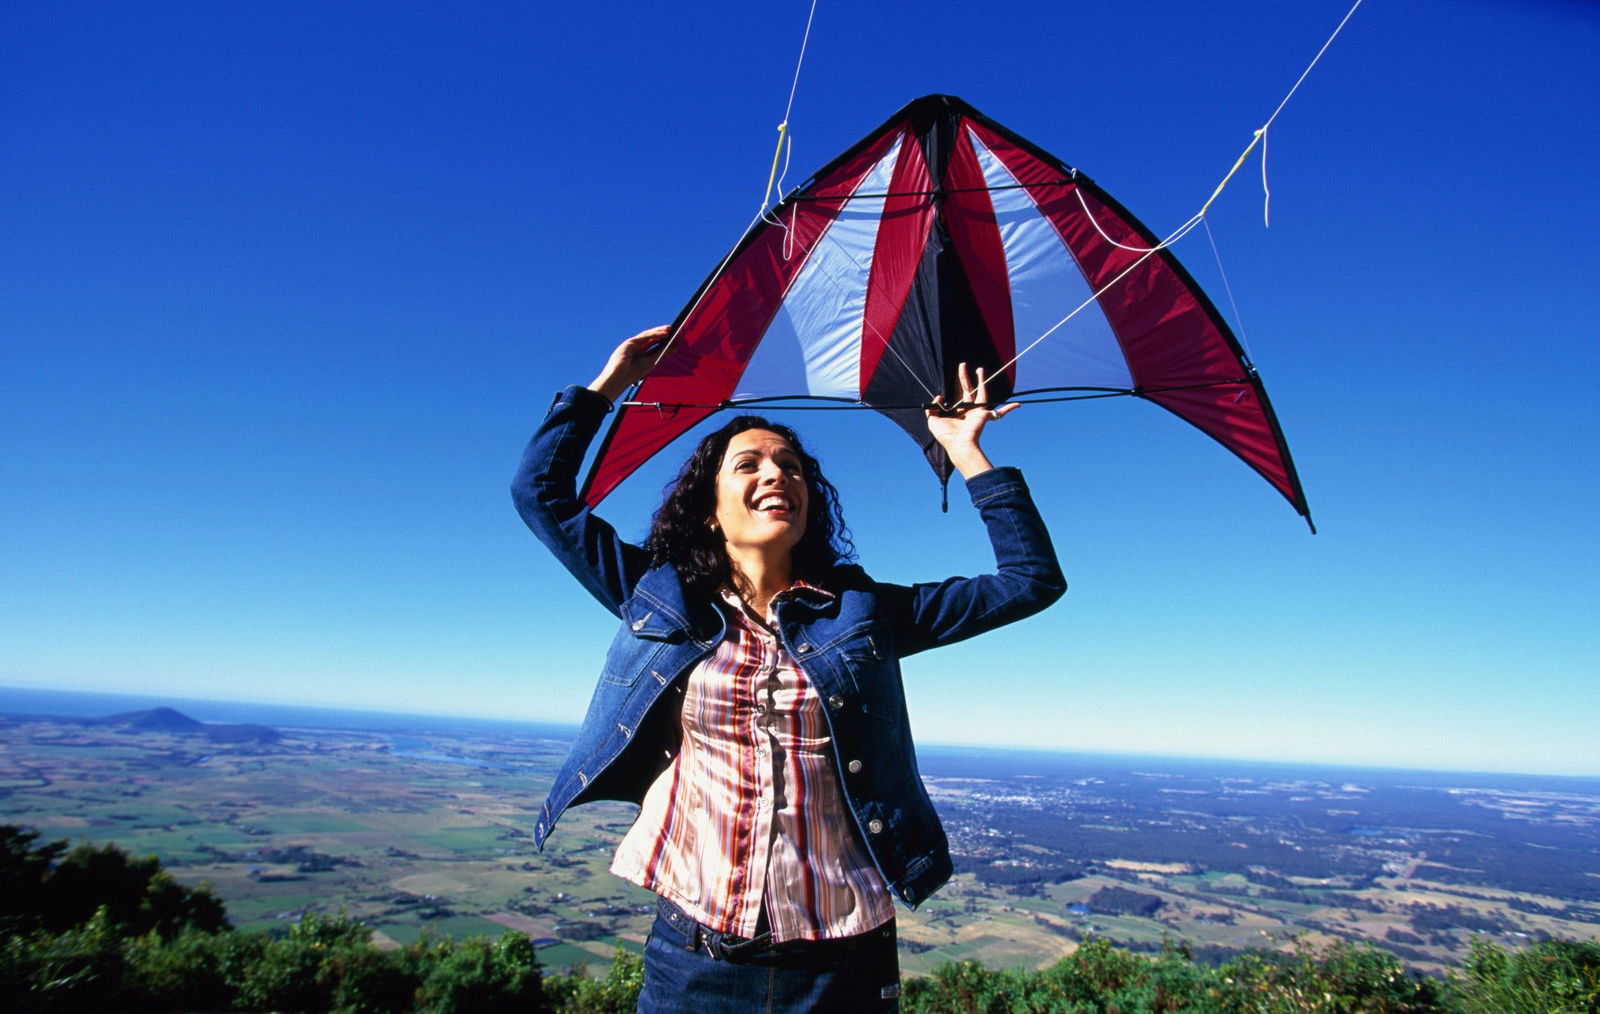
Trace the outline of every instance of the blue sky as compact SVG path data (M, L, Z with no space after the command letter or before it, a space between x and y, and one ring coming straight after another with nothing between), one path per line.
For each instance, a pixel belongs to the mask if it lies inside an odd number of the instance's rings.
M734 4L8 3L0 12L0 573L0 684L576 721L612 624L546 557L512 512L505 488L522 445L559 385L589 380L616 339L673 316L758 209L806 18L806 3ZM1249 345L1289 437L1321 533L1314 537L1268 486L1203 437L1151 406L1122 401L1023 408L991 431L991 456L1024 467L1050 522L1073 588L1059 606L1021 625L906 663L915 728L924 741L1600 775L1595 505L1600 499L1595 318L1600 7L1575 0L1367 0L1270 131L1271 228L1263 228L1259 161L1242 170L1209 215ZM1194 213L1346 12L1343 1L1202 3L820 3L792 114L792 185L918 94L955 93L1093 177L1160 234ZM867 567L884 580L925 580L987 567L987 549L970 508L939 514L937 487L906 437L868 413L805 413L792 418L830 466ZM674 460L653 462L606 503L612 520L637 537ZM1228 299L1203 230L1175 250L1224 308Z

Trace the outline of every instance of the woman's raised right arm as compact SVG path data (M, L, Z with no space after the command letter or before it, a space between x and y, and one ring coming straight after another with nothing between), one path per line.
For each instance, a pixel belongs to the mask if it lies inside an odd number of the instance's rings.
M512 498L523 521L595 598L615 615L649 565L643 549L622 540L610 524L597 516L577 492L577 476L587 449L614 400L647 373L654 360L654 349L668 332L666 328L655 328L623 341L590 387L571 386L559 393L547 416L527 446L512 485Z

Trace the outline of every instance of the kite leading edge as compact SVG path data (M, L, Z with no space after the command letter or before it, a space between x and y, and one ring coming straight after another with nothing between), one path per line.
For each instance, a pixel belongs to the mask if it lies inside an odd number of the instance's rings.
M804 399L844 407L872 408L894 420L916 441L943 482L951 465L928 435L923 412L940 395L952 402L960 362L986 369L994 404L1130 396L1157 404L1210 436L1267 480L1311 524L1304 493L1261 380L1221 315L1177 259L1144 225L1087 177L953 96L931 95L913 101L798 187L753 225L677 318L661 359L630 400L621 404L585 482L583 497L594 506L650 456L710 414L724 408Z

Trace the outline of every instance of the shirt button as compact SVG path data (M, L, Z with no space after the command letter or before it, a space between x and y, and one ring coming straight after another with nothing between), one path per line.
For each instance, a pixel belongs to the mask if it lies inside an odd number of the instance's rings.
M870 834L876 835L881 833L883 829L883 824L881 820L875 819L868 822L867 829Z
M830 709L837 710L843 707L844 701L841 696L835 694L828 698L827 703Z
M849 761L847 768L850 773L857 773L861 771L862 767L862 763L859 759Z
M764 703L757 703L754 710L759 714L764 715L767 711L767 705Z

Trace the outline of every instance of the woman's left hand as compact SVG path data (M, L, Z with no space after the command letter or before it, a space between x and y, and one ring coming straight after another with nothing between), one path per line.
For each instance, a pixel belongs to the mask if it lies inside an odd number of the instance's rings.
M935 396L934 407L927 410L929 432L946 452L955 468L967 479L993 467L981 449L979 441L984 428L989 422L996 421L1019 406L1015 402L992 408L987 407L987 378L982 366L971 371L965 362L958 367L958 378L961 388L961 401L949 409L944 408L942 397Z

